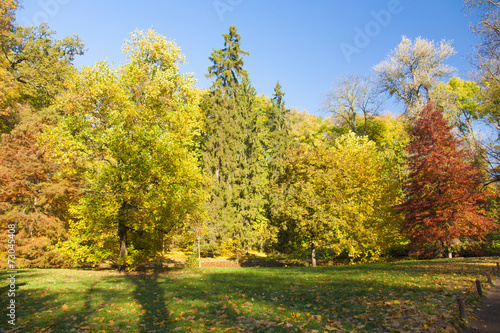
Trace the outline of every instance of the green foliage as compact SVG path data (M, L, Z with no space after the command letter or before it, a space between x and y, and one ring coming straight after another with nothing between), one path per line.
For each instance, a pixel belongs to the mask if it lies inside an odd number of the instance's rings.
M242 56L248 54L240 49L240 36L232 25L228 34L224 34L224 48L213 51L210 58L213 64L209 69L207 77L215 79L203 103L206 114L204 153L203 159L205 172L212 180L210 190L208 230L205 241L221 247L227 239L236 239L239 245L246 248L257 243L267 223L264 208L265 189L267 185L266 163L263 142L265 138L264 124L265 120L264 111L244 68Z

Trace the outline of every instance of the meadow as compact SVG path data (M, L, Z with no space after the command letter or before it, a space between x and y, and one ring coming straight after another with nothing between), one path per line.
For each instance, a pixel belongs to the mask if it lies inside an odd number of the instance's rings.
M326 267L214 268L175 269L160 271L119 273L111 270L47 269L22 269L16 275L16 327L9 325L4 314L0 324L6 331L28 332L240 332L457 332L463 324L458 315L456 295L464 296L470 320L481 301L474 289L476 278L480 278L484 288L488 290L485 275L496 264L497 258L456 258L425 261L407 261ZM0 307L6 310L8 287L5 283L1 288ZM5 282L9 275L3 270L0 275Z

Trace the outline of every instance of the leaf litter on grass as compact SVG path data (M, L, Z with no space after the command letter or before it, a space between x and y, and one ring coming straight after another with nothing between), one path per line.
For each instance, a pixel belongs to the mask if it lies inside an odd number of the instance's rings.
M19 281L25 281L19 285L19 324L27 327L26 332L64 332L72 328L76 332L163 332L176 330L182 332L410 332L432 332L441 327L440 332L457 332L460 324L456 312L456 294L473 295L470 290L476 277L484 276L486 270L493 266L494 260L454 259L455 260L419 261L334 267L302 268L221 268L197 269L158 274L127 274L105 271L53 270L24 270L19 272ZM470 315L479 302L469 296L467 303Z

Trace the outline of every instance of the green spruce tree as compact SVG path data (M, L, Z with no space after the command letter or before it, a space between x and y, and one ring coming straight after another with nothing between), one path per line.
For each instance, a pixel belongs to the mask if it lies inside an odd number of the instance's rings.
M235 26L230 26L228 34L224 34L224 47L219 50L214 50L209 58L213 64L209 67L207 77L214 80L204 104L206 108L206 140L204 146L204 165L205 171L212 180L209 203L208 240L212 248L220 247L239 242L245 236L243 216L238 210L242 207L242 189L245 185L243 172L240 165L244 159L244 119L239 104L245 101L245 96L238 96L242 94L251 94L239 85L249 75L243 68L243 56L249 54L240 48L240 36L237 32Z
M239 222L239 231L237 235L240 243L247 251L250 246L262 245L261 241L267 229L267 221L264 208L266 203L265 194L268 187L267 170L266 161L264 158L264 149L263 142L265 134L264 122L265 116L264 110L261 103L257 100L255 90L252 86L248 77L244 77L239 87L239 92L237 96L237 103L241 121L240 138L243 150L238 154L239 168L238 166L237 180L239 187L239 192L235 202L236 210L238 215L236 220Z
M275 87L272 102L272 106L268 115L268 122L269 144L268 151L270 155L269 162L270 176L271 180L278 180L283 172L283 158L286 151L290 146L291 141L289 124L287 118L290 111L285 108L284 93L281 91L282 87L278 81Z
M265 194L267 199L266 206L266 215L271 229L278 230L282 230L283 221L280 215L276 214L276 209L279 205L279 202L284 194L285 188L282 184L285 171L285 158L286 152L291 146L291 140L289 120L288 119L290 110L285 108L284 93L278 81L274 89L271 106L268 110L267 117L267 146L266 148L268 164L268 177L271 188L275 188L275 191L269 191ZM275 235L273 237L283 238L283 233ZM283 240L275 239L279 242L283 242Z

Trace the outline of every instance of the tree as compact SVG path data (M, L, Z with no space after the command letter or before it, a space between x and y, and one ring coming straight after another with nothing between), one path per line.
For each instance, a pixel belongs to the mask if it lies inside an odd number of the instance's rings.
M9 62L5 56L0 56L0 133L5 132L12 128L13 118L12 112L7 101L9 100L14 90L14 81L12 76ZM14 31L15 10L17 9L17 1L13 0L3 0L0 6L0 45L3 50L7 50L7 45Z
M201 129L201 113L199 109L200 92L193 88L194 80L191 75L179 73L179 65L184 59L175 43L151 30L134 32L124 46L124 50L127 54L127 62L117 69L112 68L105 62L100 62L91 67L84 67L70 84L69 91L58 100L58 108L65 113L65 119L46 138L64 171L69 174L76 173L81 175L82 197L71 209L74 219L70 226L72 238L66 247L78 261L99 261L105 258L119 258L118 263L122 266L145 258L154 258L161 249L165 237L169 237L178 227L182 226L189 214L202 211L202 204L205 199L204 180L199 169L194 149L196 135Z
M491 1L479 0L466 0L465 3L466 8L479 16L479 20L471 29L480 40L474 60L479 72L479 83L481 86L481 102L479 108L479 113L494 132L499 133L500 129L500 57L498 51L500 44L500 21L499 17L500 9L500 2L495 0ZM500 159L500 146L498 142L500 139L500 134L496 138L492 138L485 146L488 154L489 170L491 182L497 183L500 179L500 170L498 166Z
M244 68L243 55L249 54L240 48L240 36L234 26L230 26L228 34L224 34L224 47L219 50L214 50L209 59L213 62L206 77L214 79L212 86L204 102L206 113L205 137L203 158L205 172L211 179L208 226L211 243L218 243L218 247L224 247L224 243L233 244L247 248L256 238L256 232L264 223L264 191L266 180L262 141L263 124L262 117L263 111L256 102L255 90L251 85L248 74Z
M264 110L259 104L255 94L255 90L251 85L249 78L244 78L239 86L237 97L237 103L241 118L240 139L242 143L242 149L238 154L239 164L235 179L240 191L238 192L234 202L237 214L235 221L241 221L241 227L237 234L237 240L247 253L250 246L258 243L267 225L267 219L265 215L265 204L266 190L268 186L267 161L263 158L265 154L263 143L265 138L264 121Z
M21 122L8 134L4 134L0 146L0 226L16 224L16 267L26 266L37 267L63 266L68 264L67 259L58 249L68 237L67 226L69 204L74 200L76 189L73 183L68 179L62 179L58 176L59 170L56 163L46 154L46 149L37 142L48 126L54 126L60 117L52 110L43 110L35 113L27 106L20 114ZM6 235L0 235L1 244L7 245Z
M61 40L54 39L55 33L45 25L37 27L21 27L14 24L16 1L2 1L0 29L0 43L2 50L0 57L0 133L2 133L0 145L0 219L1 225L16 224L17 264L41 267L66 264L65 259L57 249L67 237L68 206L74 197L75 189L71 179L62 179L57 165L48 155L45 147L40 144L40 138L47 129L56 125L61 118L53 107L55 96L64 92L66 88L65 81L76 72L72 64L75 57L83 53L83 44L78 37L67 37Z
M333 119L330 117L325 118L310 114L305 111L300 111L292 109L289 115L289 125L292 144L290 145L297 145L301 143L314 146L320 146L332 141Z
M323 95L323 109L328 112L332 113L336 120L347 125L352 132L358 135L358 117L362 118L362 131L361 135L367 135L367 126L369 121L378 114L382 102L378 98L378 94L374 91L373 83L369 78L354 74L339 77L332 88Z
M498 48L500 44L500 20L499 16L500 6L500 1L496 0L465 0L464 3L466 8L470 11L476 14L479 14L479 22L472 26L472 32L476 34L481 40L477 52L476 64L480 67L479 68L485 79L493 80L498 85L498 80L500 76L500 57L498 53Z
M477 128L476 124L482 116L481 108L483 103L482 98L482 94L480 86L475 82L463 80L457 77L452 77L446 84L442 83L436 85L431 93L432 99L437 107L442 108L444 117L457 129L465 149L467 150L476 166L482 169L487 169L487 164L486 147L476 132Z
M451 258L453 244L459 239L470 239L474 237L482 237L496 226L492 219L486 216L484 205L490 196L483 188L481 172L466 160L466 154L463 150L459 150L460 141L452 133L452 128L443 117L442 112L428 103L421 113L410 133L411 141L407 149L409 153L408 167L409 171L409 182L405 185L406 201L398 207L405 215L403 230L410 236L410 245L414 253L429 255L436 252L446 251Z
M373 68L377 74L379 90L388 94L404 105L404 110L405 114L411 117L415 116L422 108L429 98L429 94L433 86L438 83L440 78L448 76L452 73L453 68L443 64L446 59L455 53L450 41L442 40L438 47L434 42L423 39L419 37L413 42L403 35L401 42L388 56L385 60L378 64Z
M282 87L278 81L275 87L271 105L267 113L268 141L268 145L267 149L269 157L269 171L270 179L279 179L283 172L283 166L282 164L287 150L291 144L289 117L290 110L286 109L284 98L285 93L281 90Z
M315 266L315 252L317 248L329 249L338 255L345 251L352 260L365 260L377 258L390 246L400 241L400 219L392 207L399 203L401 199L396 185L398 181L391 175L392 165L388 165L386 155L379 151L376 145L365 137L358 137L352 132L337 139L333 148L325 146L308 146L303 144L290 150L287 154L285 175L282 184L276 184L274 189L281 200L277 200L274 208L277 214L281 216L284 222L280 229L279 241L285 242L284 247L299 249L306 247L311 249L312 262Z

